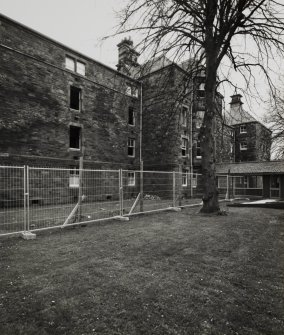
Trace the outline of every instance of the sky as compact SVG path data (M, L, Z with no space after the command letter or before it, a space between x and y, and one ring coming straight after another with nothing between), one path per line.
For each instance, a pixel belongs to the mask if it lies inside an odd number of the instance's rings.
M114 68L117 63L117 49L116 45L122 38L122 36L117 36L104 42L102 40L103 37L113 34L118 21L115 12L120 10L125 2L124 0L83 0L79 1L71 0L0 0L0 12L5 15L76 50Z
M114 34L116 30L115 28L118 24L117 12L123 8L127 0L40 0L0 0L0 12L5 15L78 51L115 69L118 58L117 45L124 36L116 36L103 41L101 38ZM244 108L260 121L265 115L267 106L262 102L258 102L254 98L250 101L243 99L245 103ZM267 93L267 88L264 84L262 78L256 81L261 94L265 100ZM225 108L229 109L230 96L234 93L232 89L227 89L226 92L222 92L225 96ZM236 74L235 79L237 84L239 79Z

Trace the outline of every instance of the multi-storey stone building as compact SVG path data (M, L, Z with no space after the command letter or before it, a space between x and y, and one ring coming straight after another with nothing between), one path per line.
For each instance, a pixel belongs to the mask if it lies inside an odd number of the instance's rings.
M84 167L139 169L142 159L146 170L173 170L183 172L182 186L188 185L186 172L201 172L201 154L199 133L205 110L205 70L201 67L199 72L192 76L189 63L175 64L164 56L142 65L138 65L138 55L131 40L125 38L118 46L118 60L117 71L55 41L0 14L0 46L1 50L0 75L1 88L0 93L1 108L0 125L1 136L0 147L0 164L23 164L71 167L78 167L79 158L84 157ZM216 93L216 118L214 122L216 162L268 160L270 149L270 132L243 110L240 94L232 97L230 117L222 118L223 95Z
M0 47L1 51L0 72L0 80L1 84L0 97L1 104L0 129L1 134L0 147L0 163L63 166L77 165L79 157L84 156L84 166L101 167L118 167L139 168L139 107L140 103L138 97L139 83L134 79L110 68L8 18L0 15Z
M261 161L270 161L271 137L271 131L258 121L243 108L242 96L240 94L236 94L231 96L230 109L225 118L225 122L231 126L234 130L234 162Z

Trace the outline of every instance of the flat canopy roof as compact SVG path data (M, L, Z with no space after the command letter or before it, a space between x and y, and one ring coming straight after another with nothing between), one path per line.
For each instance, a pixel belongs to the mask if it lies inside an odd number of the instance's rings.
M276 161L253 162L230 163L224 163L216 164L216 174L228 174L228 171L230 171L230 174L239 175L251 175L274 174L284 174L284 160L280 160Z

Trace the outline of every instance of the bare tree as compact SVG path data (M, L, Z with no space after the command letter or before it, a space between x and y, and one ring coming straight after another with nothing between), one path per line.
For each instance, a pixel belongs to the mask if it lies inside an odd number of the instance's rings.
M246 82L248 89L253 81L253 69L258 68L263 72L269 86L273 89L273 83L269 76L270 62L278 53L283 57L284 53L283 37L284 23L280 16L284 9L284 5L276 0L129 0L128 4L121 14L120 32L137 32L143 36L140 45L140 51L146 51L149 58L158 54L166 54L176 62L188 59L194 60L191 64L204 64L206 68L205 95L206 111L200 133L202 156L202 168L204 179L203 212L213 212L219 210L218 193L216 185L214 147L213 121L216 113L215 104L216 87L221 82L230 80L228 76L235 71L240 72Z
M269 127L272 132L272 157L275 159L284 159L284 98L278 95L273 99L273 102L267 112L267 116L265 120L269 126Z

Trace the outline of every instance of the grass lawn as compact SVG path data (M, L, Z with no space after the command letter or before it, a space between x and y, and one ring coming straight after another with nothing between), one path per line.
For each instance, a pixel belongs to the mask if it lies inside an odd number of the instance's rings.
M16 238L0 238L0 335L23 335L68 334L72 335L95 334L158 334L163 335L176 334L227 334L284 334L284 210L253 208L230 208L227 216L197 215L197 208L189 208L177 213L170 212L132 217L129 222L112 221L61 231L46 232L38 235L36 240L26 241Z

